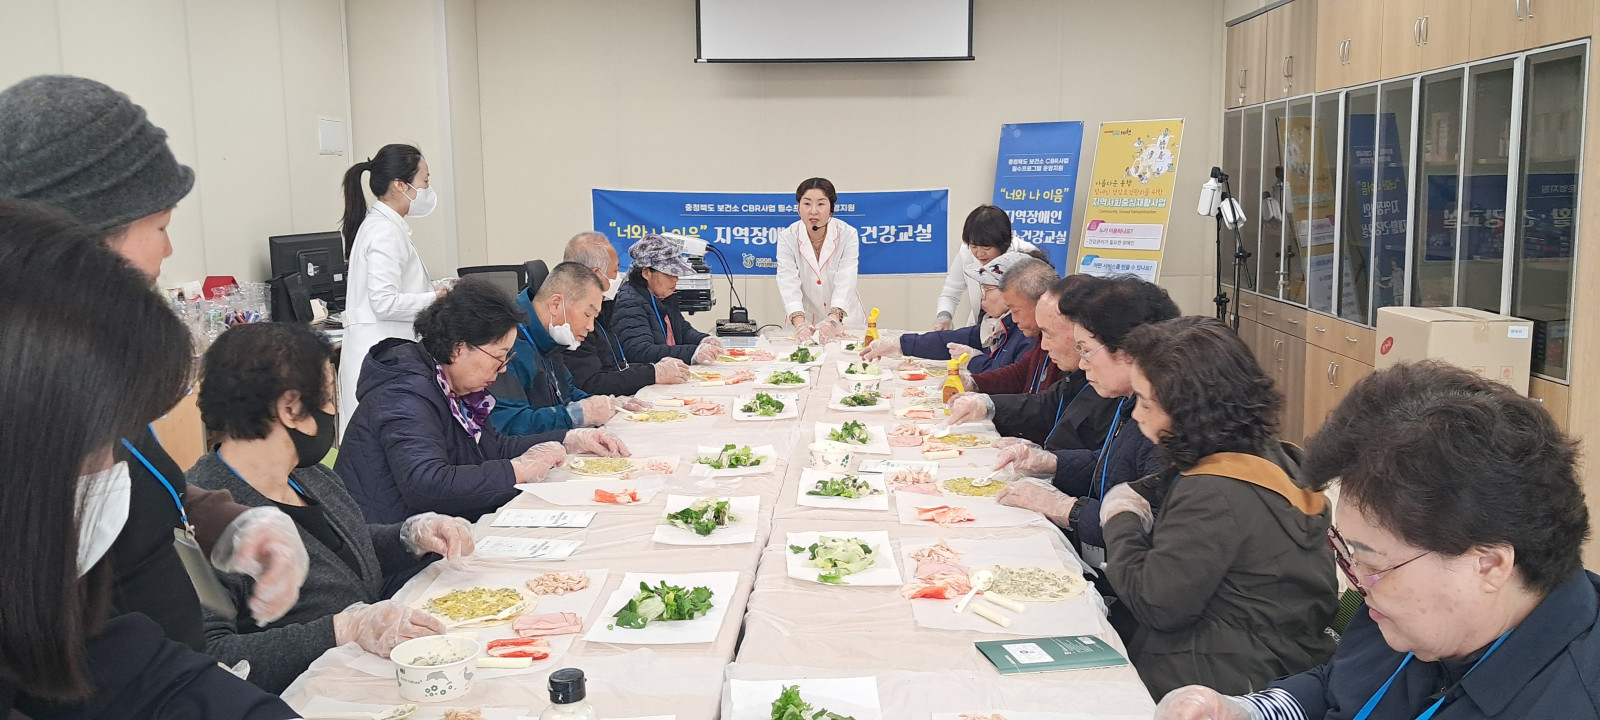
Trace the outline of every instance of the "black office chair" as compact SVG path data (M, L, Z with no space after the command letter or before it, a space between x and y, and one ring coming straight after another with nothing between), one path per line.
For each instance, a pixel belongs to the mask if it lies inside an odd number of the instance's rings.
M472 275L485 275L487 279L508 292L512 296L518 295L528 285L528 278L527 271L523 265L489 265L483 266L458 267L458 276L463 278Z
M549 270L547 263L542 260L534 260L524 263L526 287L531 288L533 293L537 293L544 281L548 278Z

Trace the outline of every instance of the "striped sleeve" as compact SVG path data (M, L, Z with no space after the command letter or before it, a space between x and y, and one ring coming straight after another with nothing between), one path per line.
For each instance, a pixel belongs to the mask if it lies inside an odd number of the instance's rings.
M1280 688L1271 688L1262 692L1239 696L1228 696L1238 703L1250 713L1251 720L1307 720L1302 706L1289 692Z

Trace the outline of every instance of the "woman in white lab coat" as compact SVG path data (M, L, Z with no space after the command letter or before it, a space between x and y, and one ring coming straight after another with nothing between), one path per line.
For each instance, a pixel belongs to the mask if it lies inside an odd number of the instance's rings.
M810 178L801 183L796 192L800 220L779 233L776 254L778 288L797 340L805 340L815 332L825 344L840 332L846 320L862 325L867 321L857 292L859 240L856 228L832 216L837 197L833 184L825 178Z
M962 246L950 262L945 284L937 301L936 318L932 326L933 331L951 330L955 325L954 314L964 295L973 298L971 315L961 319L960 327L979 323L982 318L978 301L982 294L977 282L968 275L969 270L975 270L1009 251L1028 254L1049 262L1048 257L1039 252L1035 246L1023 240L1013 238L1010 220L1005 211L993 205L977 206L966 218L962 233Z
M411 240L411 229L405 218L423 218L434 210L438 199L429 186L428 164L418 149L406 144L388 144L369 160L354 165L346 172L343 182L345 205L342 225L348 256L345 328L339 367L339 426L341 434L357 408L357 381L370 347L390 337L416 339L413 323L418 313L437 298L442 289L436 290L418 252ZM362 174L369 174L368 187L378 200L368 209L361 185Z

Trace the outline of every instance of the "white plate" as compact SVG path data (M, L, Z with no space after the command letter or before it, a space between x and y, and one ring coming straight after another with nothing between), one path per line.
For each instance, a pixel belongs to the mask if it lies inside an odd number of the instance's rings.
M807 495L808 492L815 489L817 483L825 479L846 477L846 474L830 473L804 468L797 489L797 505L820 508L883 511L888 510L888 496L884 476L877 474L861 474L856 476L881 492L877 494L855 499L842 497Z
M800 413L798 394L790 392L767 392L766 394L783 403L785 408L774 416L765 416L746 412L742 409L746 404L754 401L756 393L736 397L731 407L733 419L737 421L764 421L783 420L797 418Z
M846 406L841 403L842 398L848 395L844 388L835 386L831 389L829 402L827 407L832 410L847 412L880 412L890 409L892 404L890 399L880 397L876 405L863 407Z
M792 365L785 368L779 368L759 373L754 387L761 388L790 389L805 388L811 386L810 373L805 369ZM793 372L802 378L805 382L798 384L774 384L770 382L771 375L784 371Z
M691 473L700 476L731 477L771 473L778 462L774 446L770 445L752 446L753 454L764 459L758 466L727 469L717 469L696 462L692 467ZM723 446L700 446L695 457L714 457L722 452ZM744 445L736 442L736 446L742 447Z
M825 360L826 353L823 347L811 347L810 350L815 357L811 362L803 363L794 363L786 359L794 353L794 349L787 352L775 351L777 358L771 363L772 367L779 369L800 367L809 368L820 367Z
M665 519L666 515L685 509L702 497L668 494L661 522L654 530L652 541L672 545L725 545L751 543L755 541L760 509L760 496L718 497L730 501L730 512L737 518L726 526L718 528L708 535L702 537L693 531L673 525Z
M888 533L884 531L861 531L857 532L791 532L787 534L787 544L782 550L785 556L788 577L820 583L817 577L823 573L821 569L808 567L809 552L794 553L788 546L798 546L807 548L824 537L860 540L873 548L875 559L874 565L856 574L847 575L842 578L843 586L888 586L899 587L902 582Z
M772 715L772 705L785 687L798 685L802 700L813 707L858 720L883 720L875 677L852 678L809 678L789 680L729 680L732 720L768 720Z
M853 360L848 360L838 361L837 365L838 371L842 379L848 380L859 379L869 379L890 380L898 378L895 374L880 367L878 374L857 374L847 372L847 368L853 364L860 365L863 361L857 359ZM869 362L865 364L876 366L875 364Z
M865 424L869 441L864 445L858 445L854 443L845 443L861 454L886 455L892 454L893 450L887 439L886 426L879 424ZM830 432L842 429L843 423L835 423L817 422L814 427L814 439L818 442L827 441Z
M739 575L738 571L670 574L646 573L625 573L619 588L608 598L599 615L589 622L590 629L582 636L586 642L644 645L706 643L715 642L738 589ZM702 586L712 590L711 609L706 615L683 621L652 622L643 628L631 629L610 626L615 614L638 594L641 581L653 587L662 582L690 590Z

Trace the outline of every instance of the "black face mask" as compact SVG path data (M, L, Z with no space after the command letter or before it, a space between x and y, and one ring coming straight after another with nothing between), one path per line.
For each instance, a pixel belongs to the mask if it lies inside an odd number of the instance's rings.
M337 422L335 416L313 408L309 413L318 425L316 435L308 435L293 428L287 428L297 453L297 468L305 468L313 466L325 458L333 445Z

